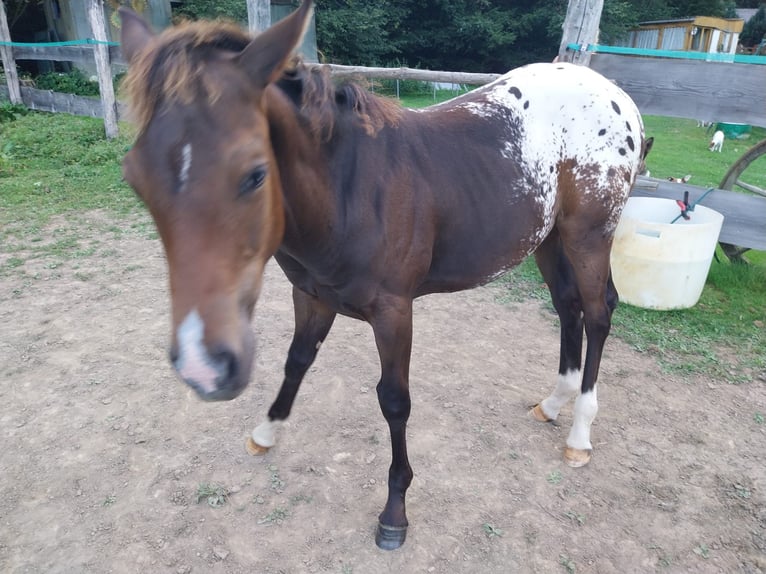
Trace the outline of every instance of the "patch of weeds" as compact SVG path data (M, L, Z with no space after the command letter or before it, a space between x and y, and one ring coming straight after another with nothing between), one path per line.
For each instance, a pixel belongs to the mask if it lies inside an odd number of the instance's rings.
M261 495L254 495L252 501L255 504L264 504L265 502L265 498Z
M295 506L301 503L309 503L313 500L311 496L301 494L299 495L295 495L290 498L290 502L291 506Z
M108 495L104 500L102 503L103 508L104 507L108 507L112 505L116 502L116 496L114 495Z
M562 553L559 557L559 564L565 567L566 571L570 574L576 574L576 565L572 559Z
M708 559L710 555L710 551L708 546L704 544L699 545L693 549L693 552L698 555L705 559Z
M745 486L738 484L734 484L733 486L735 494L740 498L744 499L748 499L751 497L751 493L750 489Z
M353 568L352 566L347 564L343 564L341 568L341 574L353 574Z
M490 538L497 537L501 537L503 534L503 530L493 525L485 522L482 526L484 533Z
M554 470L547 475L546 480L551 484L558 484L562 481L563 477L562 473L558 470Z
M258 521L258 524L281 524L288 516L288 510L282 507L278 507L268 514L262 519Z
M508 453L508 457L512 460L518 460L519 458L519 454L517 453L518 452L512 451Z
M576 512L575 512L570 511L565 513L565 516L574 522L575 522L580 526L584 525L585 521L585 517L582 515Z
M270 488L277 492L281 492L285 485L284 481L279 476L277 467L271 464L268 468L270 475L269 482L270 480Z
M658 558L658 566L663 567L670 567L672 563L670 557L663 555Z
M377 436L377 435L372 434L368 439L368 442L373 445L377 445L381 443L380 442Z
M201 483L197 486L196 499L198 505L202 500L206 500L209 506L216 508L224 505L228 500L230 492L226 487L217 484Z
M25 261L23 259L15 257L11 257L6 261L5 266L10 269L16 268L24 264Z
M22 104L13 104L3 101L5 102L0 103L0 123L15 121L18 117L28 115L28 109Z
M754 422L759 425L763 425L766 420L763 414L759 412L755 412L753 418Z

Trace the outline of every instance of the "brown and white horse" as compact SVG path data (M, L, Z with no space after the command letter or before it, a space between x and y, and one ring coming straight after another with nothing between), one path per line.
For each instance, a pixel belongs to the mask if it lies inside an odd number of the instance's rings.
M284 383L263 424L254 430L248 447L257 451L274 445L274 425L288 417L300 384L339 312L371 324L382 367L376 395L391 433L392 455L386 504L379 518L376 540L380 548L397 548L406 537L405 494L413 475L407 456L406 427L410 412L409 367L412 336L412 301L421 295L465 289L491 281L533 252L561 320L561 350L556 389L532 411L540 421L554 420L565 403L575 397L573 424L563 456L571 466L585 465L591 457L590 426L597 412L596 379L617 296L610 277L609 257L614 230L640 164L644 140L642 120L632 100L614 84L589 69L568 64L534 64L510 72L493 83L445 103L421 111L406 110L353 84L334 86L325 71L293 63L291 56L310 18L311 2L307 0L297 11L254 39L234 26L217 23L189 23L155 35L139 17L123 9L122 50L130 65L126 86L139 132L135 144L124 160L124 177L144 201L155 221L167 255L172 301L172 363L181 379L206 400L230 400L240 394L250 379L254 349L251 321L267 260L273 255L294 286L295 330L285 366ZM588 341L583 368L583 328Z

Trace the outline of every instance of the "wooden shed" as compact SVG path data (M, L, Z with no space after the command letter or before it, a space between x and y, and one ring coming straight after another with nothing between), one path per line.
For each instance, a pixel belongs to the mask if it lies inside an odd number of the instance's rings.
M43 0L43 8L45 13L47 41L60 41L79 40L92 37L87 14L87 3L58 0ZM170 0L146 0L144 10L140 13L157 31L166 27L170 24L171 9ZM112 24L109 31L110 40L119 41L119 30ZM105 2L105 13L107 20L112 21L113 9L110 2Z
M56 42L82 40L93 37L88 18L86 2L80 1L75 2L63 0L43 0L41 5L45 20L39 22L40 31L35 34L34 42ZM152 26L157 31L170 25L171 11L170 0L145 0L141 14ZM109 41L119 41L119 30L114 24L114 8L110 2L105 2L105 17L110 24L107 31ZM77 67L82 69L87 75L95 74L95 63L78 63ZM44 71L44 62L39 62L40 72Z
M702 16L690 18L644 22L636 29L631 31L624 46L636 48L678 51L695 51L705 53L716 53L735 54L737 49L740 34L744 25L744 20L739 18L730 19Z

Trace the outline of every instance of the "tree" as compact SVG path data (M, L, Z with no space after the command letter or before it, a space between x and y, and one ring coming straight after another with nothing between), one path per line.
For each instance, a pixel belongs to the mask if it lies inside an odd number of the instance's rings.
M326 61L348 64L377 65L389 63L397 57L399 53L395 39L402 17L405 11L400 2L385 0L318 0L316 10L317 43L320 51Z
M740 41L743 46L754 46L760 43L763 38L766 37L766 5L761 5L761 6L753 17L745 23L743 30L740 36Z
M247 22L247 5L245 0L186 0L181 4L173 9L173 14L193 20L204 19L226 19L241 22Z

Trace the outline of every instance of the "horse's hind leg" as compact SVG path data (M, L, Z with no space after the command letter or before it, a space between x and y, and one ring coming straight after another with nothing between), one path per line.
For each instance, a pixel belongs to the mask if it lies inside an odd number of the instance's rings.
M557 383L553 393L532 409L531 414L537 421L546 422L554 420L558 417L561 407L580 391L583 334L582 303L572 267L563 250L558 230L554 229L535 252L536 262L550 291L552 302L560 319L560 359Z
M536 261L550 290L552 301L561 322L561 339L559 372L556 386L552 394L532 409L531 414L539 421L555 420L564 404L580 392L575 402L573 426L568 437L564 457L569 466L579 467L587 464L591 457L590 427L597 413L596 383L603 347L611 325L611 315L617 304L618 299L609 268L609 241L596 233L576 234L564 226L564 232L578 240L570 240L566 248L558 229L554 229L535 253ZM581 374L582 358L583 326L588 337L585 368ZM577 268L570 262L577 261Z
M336 314L319 300L294 287L293 296L295 319L295 330L285 366L285 376L277 397L268 412L268 420L256 427L247 442L247 451L255 455L264 453L275 444L275 429L279 422L285 420L289 415L300 385L307 371L315 359L320 346L333 324Z
M575 399L572 427L568 436L564 459L570 466L577 467L585 465L590 461L592 450L590 429L598 410L596 384L604 345L610 330L612 313L617 303L616 291L611 281L610 264L611 234L606 230L604 221L587 221L582 218L575 219L560 218L558 225L564 255L571 263L570 267L579 293L587 342L587 348L579 396Z

